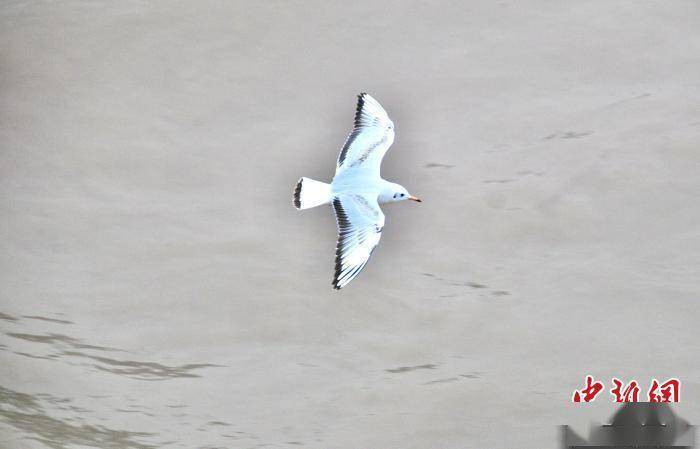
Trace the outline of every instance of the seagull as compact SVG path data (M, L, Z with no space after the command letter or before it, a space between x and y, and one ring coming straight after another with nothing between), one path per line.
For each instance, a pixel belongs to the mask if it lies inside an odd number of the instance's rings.
M335 257L335 272L332 283L334 289L339 290L344 287L358 275L365 266L379 242L386 218L378 204L408 200L422 202L419 198L412 195L401 185L384 180L380 175L380 167L382 159L392 144L395 136L394 124L380 103L367 93L360 93L358 97L353 129L343 145L338 158L335 174L330 184L304 177L297 182L293 196L293 204L299 211L330 203L336 216L338 235Z

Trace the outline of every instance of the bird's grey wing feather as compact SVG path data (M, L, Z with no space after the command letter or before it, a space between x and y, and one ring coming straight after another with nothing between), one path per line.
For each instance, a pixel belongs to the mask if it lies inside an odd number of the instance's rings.
M382 159L394 140L394 125L378 101L366 93L361 93L358 98L353 129L342 148L338 158L336 176L351 170L364 170L374 172L378 177Z
M333 199L333 207L335 212L338 230L338 239L336 248L335 267L335 272L333 280L333 287L340 290L359 274L366 264L375 248L379 242L384 224L385 218L378 204L376 195L350 194L341 194Z

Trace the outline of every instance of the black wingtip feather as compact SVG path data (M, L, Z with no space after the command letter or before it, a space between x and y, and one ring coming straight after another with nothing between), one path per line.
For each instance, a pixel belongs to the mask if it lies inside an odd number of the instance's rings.
M356 110L354 118L354 128L348 137L339 155L338 162L338 166L342 166L344 162L349 148L359 133L359 129L361 125L363 112L362 114L365 103L365 98L368 94L366 92L362 92L357 95L357 99Z
M341 237L339 237L336 247L335 258L335 266L334 275L332 283L334 289L339 290L343 287L339 285L339 277L342 271L342 263L341 258L342 244ZM339 198L334 198L333 202L333 206L335 210L339 229L345 228L345 227L350 224L346 213Z
M365 92L363 92L358 95L358 99L356 107L356 112L355 116L354 123L355 126L359 126L361 121L362 111L363 108L365 103L365 99L363 98L368 94Z

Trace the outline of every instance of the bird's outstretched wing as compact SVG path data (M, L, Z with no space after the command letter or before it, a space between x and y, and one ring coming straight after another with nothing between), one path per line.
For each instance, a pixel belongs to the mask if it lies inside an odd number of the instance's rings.
M333 284L334 289L341 289L357 276L367 263L373 251L379 242L384 224L385 218L378 204L376 195L343 194L334 198L333 203L338 229L338 239L336 248L335 269Z
M353 129L346 141L339 155L336 171L336 176L346 171L362 169L378 176L382 159L394 140L394 125L378 101L366 93L361 93L358 97Z

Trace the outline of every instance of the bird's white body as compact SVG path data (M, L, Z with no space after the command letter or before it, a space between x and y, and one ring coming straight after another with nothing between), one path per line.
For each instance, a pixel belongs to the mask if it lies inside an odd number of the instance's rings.
M380 239L385 219L378 204L409 199L421 201L410 195L404 187L380 178L380 167L382 159L394 141L394 124L389 118L386 112L376 100L364 92L358 96L354 128L340 152L334 178L330 184L302 177L297 184L294 194L294 206L298 209L305 209L324 204L332 204L336 215L339 235L336 251L336 270L333 282L334 288L339 289L346 285L362 270Z
M401 189L400 185L387 181L382 178L376 179L377 178L345 177L338 180L336 176L330 184L331 194L331 198L329 198L329 203L332 198L339 195L352 193L357 194L361 194L371 196L376 196L379 204L396 201L398 200L392 196Z

